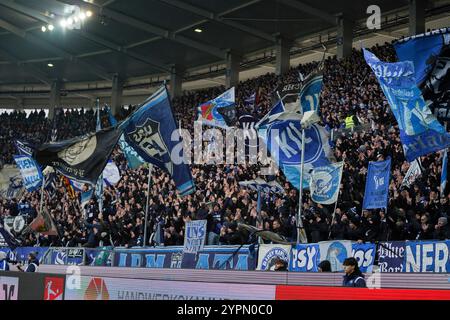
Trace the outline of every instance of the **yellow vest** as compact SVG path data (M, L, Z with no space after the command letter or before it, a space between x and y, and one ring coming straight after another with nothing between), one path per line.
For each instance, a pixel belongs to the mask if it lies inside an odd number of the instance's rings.
M345 118L345 127L348 128L353 128L355 125L353 120L353 116L349 116Z

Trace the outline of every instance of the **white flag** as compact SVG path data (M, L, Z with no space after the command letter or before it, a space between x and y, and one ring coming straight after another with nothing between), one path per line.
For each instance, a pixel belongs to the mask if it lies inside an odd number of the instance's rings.
M417 177L421 175L422 171L421 169L420 158L418 158L412 162L411 163L409 168L404 178L401 187L407 186L405 187L410 187L413 182L415 181Z

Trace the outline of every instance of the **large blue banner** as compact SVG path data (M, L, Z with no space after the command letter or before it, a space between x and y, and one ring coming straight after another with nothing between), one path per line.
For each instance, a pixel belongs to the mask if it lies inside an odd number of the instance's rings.
M404 272L427 272L446 273L450 273L450 260L449 256L450 248L450 241L407 241L405 244L405 267Z
M28 260L28 256L30 253L34 253L39 261L42 259L49 248L47 247L18 247L14 250L15 260L24 262Z
M244 246L237 252L238 246L221 246L219 247L212 247L206 248L196 254L183 254L183 248L179 247L150 249L139 249L117 250L114 255L113 266L124 267L164 268L210 269L245 270L255 270L256 266L256 252L249 246Z
M444 149L450 146L450 136L432 113L425 102L421 92L416 84L414 65L412 61L406 61L394 63L385 63L380 61L377 57L367 50L364 49L364 56L367 62L374 72L387 99L399 126L401 139L406 159L411 162L418 157Z
M28 156L24 155L18 155L20 156L14 155L14 159L21 173L25 188L30 192L37 190L42 184L43 176L40 167L34 159Z
M404 270L405 254L405 241L391 241L389 242L379 242L377 251L378 255L378 264L380 272L401 272Z
M172 141L172 135L177 129L174 117L172 112L167 89L163 86L149 98L142 106L120 125L124 130L125 139L144 160L153 164L169 173L174 181L181 195L187 195L195 191L190 168L185 162L183 151L181 147L181 154L173 152L177 159L172 159L172 152L180 143L183 144L181 137L178 141Z
M318 265L320 262L320 250L318 244L298 244L291 249L291 255L289 265L289 271L302 272L318 272Z
M391 163L391 159L389 158L384 161L373 162L369 162L368 173L367 172L365 191L363 203L363 209L387 208L388 201L389 187L389 183Z

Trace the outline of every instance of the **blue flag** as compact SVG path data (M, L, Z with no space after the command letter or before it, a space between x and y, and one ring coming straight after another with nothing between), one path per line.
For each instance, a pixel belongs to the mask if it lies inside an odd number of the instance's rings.
M388 202L389 184L391 163L391 159L389 158L384 161L373 162L369 162L368 171L366 179L365 193L363 203L363 209L387 208Z
M221 127L225 128L232 125L236 122L235 99L235 88L233 87L214 99L208 101L198 106L198 116L197 121L201 121L203 124L213 126Z
M311 197L314 202L322 204L331 204L335 203L338 199L339 192L342 175L343 170L344 162L334 163L327 166L320 167L314 168L314 169L311 175L310 185Z
M440 187L441 193L441 197L445 196L444 195L445 190L447 182L447 176L448 158L448 150L446 149L445 148L444 153L442 160L442 165L441 180Z
M37 190L42 185L43 177L40 167L34 159L28 156L24 155L14 155L14 159L21 173L25 188L30 192Z
M423 98L421 92L416 85L414 74L414 64L410 61L391 63L386 63L382 62L368 50L364 49L364 56L367 62L374 72L397 120L400 131L400 138L402 142L406 159L411 162L418 157L444 149L450 146L450 134L446 133L444 128L430 111Z
M246 187L252 190L257 191L261 191L268 194L271 193L279 193L283 194L285 193L284 189L278 182L274 181L266 181L260 178L258 178L254 180L243 181L239 182L239 186Z
M123 134L122 134L119 139L119 145L127 160L129 168L131 169L135 169L141 166L144 162L144 161L134 149L126 142ZM110 108L108 108L108 114L111 125L114 126L117 124L117 120L115 118L112 114Z
M19 140L15 140L15 145L19 155L23 155L30 156L30 158L33 154L33 150L34 148L30 143L23 141Z
M299 96L300 106L300 110L302 114L308 111L314 111L318 112L319 110L320 93L321 93L323 82L323 75L321 71L319 71L311 74L305 81L300 91Z
M284 173L289 182L296 188L300 188L301 142L301 125L299 120L279 120L272 124L268 129L266 142L268 151L279 167ZM316 167L329 165L332 158L332 152L329 143L329 136L325 128L317 124L315 124L305 130L305 149L303 179L303 183L304 187L308 187L312 170Z
M399 40L393 44L396 51L397 55L401 61L413 61L414 67L416 84L422 92L422 94L427 104L439 119L447 121L446 111L449 107L450 97L450 27L448 27L409 37Z
M178 164L172 161L171 155L175 147L183 143L181 138L177 141L171 141L172 133L177 129L175 120L172 112L168 93L166 88L164 85L145 101L143 105L121 124L120 127L124 128L124 137L128 144L135 149L138 154L146 161L151 163L169 173L172 177L181 195L187 195L195 191L190 169L188 165L182 161ZM181 151L180 154L175 154L184 160L184 155Z

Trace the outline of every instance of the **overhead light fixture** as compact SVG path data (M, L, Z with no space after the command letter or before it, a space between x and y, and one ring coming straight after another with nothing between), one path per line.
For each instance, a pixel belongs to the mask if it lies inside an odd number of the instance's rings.
M86 18L86 14L84 12L80 12L79 17L80 20L84 20Z
M70 16L66 21L68 26L69 26L73 24L73 20Z
M48 28L49 31L53 31L54 30L54 26L51 24L49 24L47 28Z
M50 62L46 65L51 68L55 66Z
M41 29L42 32L46 32L47 28L44 26L42 26Z
M88 10L87 12L86 10L86 15L87 17L91 17L92 15L92 11Z
M66 27L67 23L66 19L61 19L60 22L60 26L64 28Z
M194 32L200 33L204 30L201 30L203 29L197 28L193 30L196 31Z

